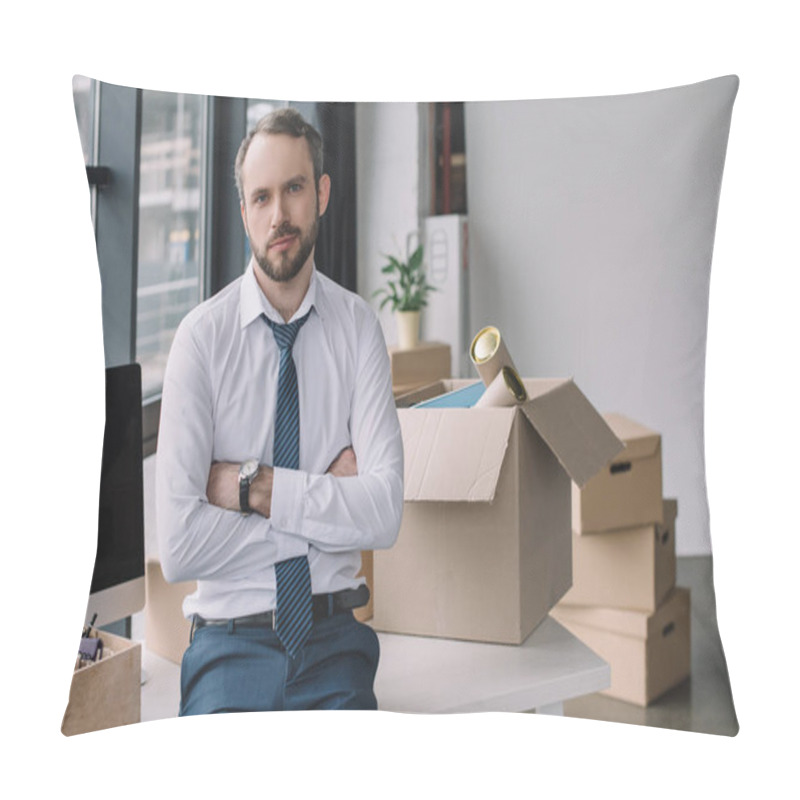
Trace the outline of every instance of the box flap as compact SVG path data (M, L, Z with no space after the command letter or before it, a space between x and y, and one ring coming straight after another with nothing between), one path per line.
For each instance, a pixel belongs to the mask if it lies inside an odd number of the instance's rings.
M618 461L630 461L650 457L656 454L661 441L660 434L621 414L613 412L603 414L604 419L614 433L625 445L625 449L613 460Z
M614 434L610 427L571 379L523 379L530 399L520 407L526 416L554 453L572 480L581 487L623 449L623 444Z
M404 500L409 501L491 502L494 496L516 411L514 407L482 409L398 409L398 415L401 425L404 450Z

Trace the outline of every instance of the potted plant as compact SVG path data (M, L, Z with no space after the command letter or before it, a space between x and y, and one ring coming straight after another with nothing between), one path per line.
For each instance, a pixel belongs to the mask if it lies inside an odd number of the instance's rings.
M383 296L379 309L389 304L395 313L398 333L398 348L403 349L413 349L419 341L419 325L421 309L427 305L427 293L438 290L427 283L425 272L423 268L423 247L421 243L405 262L393 256L384 254L389 261L381 270L387 277L387 285L376 290L372 296Z

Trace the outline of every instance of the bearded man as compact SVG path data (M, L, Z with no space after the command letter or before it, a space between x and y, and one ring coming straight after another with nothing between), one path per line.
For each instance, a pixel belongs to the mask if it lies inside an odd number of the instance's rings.
M403 509L403 454L386 346L376 315L364 300L317 272L313 259L319 221L329 202L332 181L323 171L320 134L293 109L282 109L263 118L243 140L234 165L242 218L253 256L242 276L186 315L175 335L164 379L157 459L156 504L161 566L168 581L197 580L197 591L184 600L184 614L193 620L191 642L181 664L181 715L241 711L377 707L373 687L379 654L376 633L353 617L352 609L365 604L370 596L360 572L360 550L391 547L397 536Z

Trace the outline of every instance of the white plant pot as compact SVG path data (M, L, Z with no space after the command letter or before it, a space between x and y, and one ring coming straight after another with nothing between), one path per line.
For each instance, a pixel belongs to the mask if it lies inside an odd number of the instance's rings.
M402 350L412 349L416 347L419 341L420 311L396 311L395 314L398 338L398 347Z

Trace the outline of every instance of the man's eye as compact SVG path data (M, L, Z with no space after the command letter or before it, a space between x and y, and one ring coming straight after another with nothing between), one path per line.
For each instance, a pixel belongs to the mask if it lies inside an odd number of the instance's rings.
M289 186L289 191L292 193L296 193L302 189L302 184L298 183L294 183Z
M266 193L259 193L255 198L255 202L258 203L262 203L266 201L267 197Z

